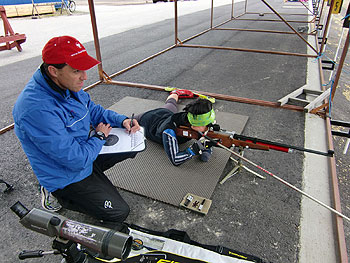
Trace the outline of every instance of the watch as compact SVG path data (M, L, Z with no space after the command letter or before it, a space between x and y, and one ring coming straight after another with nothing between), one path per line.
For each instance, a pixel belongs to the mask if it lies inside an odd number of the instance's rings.
M104 133L100 131L97 131L94 135L94 137L96 137L100 139L101 140L106 140L106 137Z

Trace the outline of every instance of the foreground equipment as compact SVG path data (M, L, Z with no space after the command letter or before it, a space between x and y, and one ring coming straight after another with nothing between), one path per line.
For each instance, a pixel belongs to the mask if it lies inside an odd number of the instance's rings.
M110 229L82 223L70 220L58 214L49 212L34 208L30 211L19 202L17 202L10 208L20 219L20 223L27 228L36 232L52 237L56 237L53 244L54 251L46 252L41 250L33 251L23 251L19 256L20 259L40 257L49 254L62 254L66 263L78 263L89 262L85 253L77 248L77 243L93 251L101 254L105 256L116 257L123 260L127 258L131 249L132 240L131 236Z
M256 256L218 245L207 245L192 240L186 232L174 229L163 232L148 229L132 224L128 226L129 235L119 233L94 226L80 223L69 220L59 215L36 209L30 211L23 206L20 202L16 202L10 209L19 216L22 224L29 229L51 237L56 237L53 243L53 248L56 250L47 252L41 250L33 251L24 251L19 255L19 259L36 258L52 254L61 254L64 258L63 263L86 263L109 262L132 263L164 263L168 262L197 263L217 262L226 263L268 263L268 262ZM118 255L120 259L104 259L93 256L91 252L104 250L106 249L108 255ZM77 244L84 246L90 251L78 249ZM65 225L69 225L72 227L68 231Z

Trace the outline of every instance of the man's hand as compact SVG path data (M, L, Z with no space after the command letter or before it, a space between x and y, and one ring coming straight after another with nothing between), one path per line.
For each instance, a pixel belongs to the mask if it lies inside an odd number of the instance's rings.
M112 128L110 125L111 124L105 124L101 122L101 123L98 124L96 128L95 127L96 132L100 131L104 133L106 137L108 136Z
M132 133L134 133L139 130L140 130L140 127L138 121L135 119L133 119L132 129L131 127L130 129L131 119L125 119L122 124L127 130L128 131Z

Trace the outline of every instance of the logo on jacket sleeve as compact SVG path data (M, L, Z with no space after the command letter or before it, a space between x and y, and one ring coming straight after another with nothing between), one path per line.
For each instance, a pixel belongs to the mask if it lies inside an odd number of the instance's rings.
M112 204L112 202L108 200L105 200L104 204L104 208L107 209L113 209Z

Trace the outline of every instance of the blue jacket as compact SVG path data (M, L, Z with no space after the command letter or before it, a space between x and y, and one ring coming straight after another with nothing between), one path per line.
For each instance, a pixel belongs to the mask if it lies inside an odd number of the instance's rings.
M51 192L63 188L68 185L82 180L89 176L92 172L92 166L94 161L97 157L105 141L103 141L95 137L89 137L90 125L96 127L100 122L107 123L114 127L122 127L122 123L127 117L105 109L101 106L94 103L90 98L89 94L83 91L76 92L66 91L56 91L47 76L38 69L19 96L13 110L13 115L15 123L15 132L21 143L24 151L28 158L33 170L41 185Z

